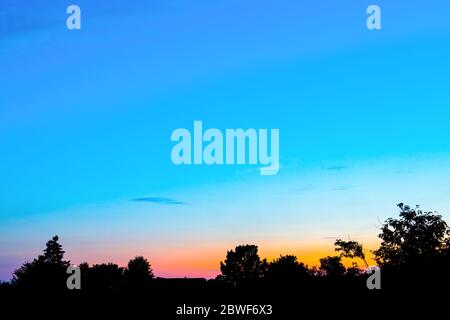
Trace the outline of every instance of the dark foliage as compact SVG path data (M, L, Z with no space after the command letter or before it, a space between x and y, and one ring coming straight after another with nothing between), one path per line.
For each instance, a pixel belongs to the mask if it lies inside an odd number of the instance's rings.
M449 248L449 237L450 232L446 223L441 216L430 212L425 212L417 208L413 209L401 202L398 206L400 209L400 219L395 219L391 218L386 221L381 228L381 232L379 235L382 241L380 248L374 251L375 259L380 266L402 266L415 263L423 263L427 261L431 261L444 254Z
M265 276L270 280L275 281L294 281L294 282L308 278L310 276L310 272L307 266L303 263L298 261L297 257L293 255L288 255L284 256L281 256L273 261L269 264L267 272Z
M41 290L45 287L45 290L61 290L66 288L66 282L67 276L66 272L67 268L70 264L70 262L64 260L64 252L61 245L58 243L59 237L55 236L50 240L48 241L42 255L40 255L31 262L27 262L14 272L12 282L12 286L34 290Z
M150 264L143 256L138 256L128 262L128 266L124 274L126 284L129 288L136 289L142 289L148 286L149 282L154 278L154 275Z
M323 275L333 277L337 277L342 276L345 274L346 270L345 266L342 264L341 257L339 256L328 256L320 259L320 265L319 270L323 272Z
M369 296L366 281L368 274L355 263L346 269L341 258L360 259L367 265L366 256L363 246L358 241L337 239L334 244L339 255L321 258L319 266L310 268L293 255L281 256L270 263L260 257L257 245L240 245L227 252L225 259L220 265L221 275L214 280L196 279L167 279L155 278L150 262L141 255L130 260L125 269L113 263L90 265L86 262L79 265L81 276L81 290L69 291L66 286L68 261L64 260L64 251L56 235L47 244L41 255L17 269L10 283L0 283L0 292L22 292L30 290L48 291L76 295L112 296L133 292L140 292L144 296L157 295L169 300L177 296L183 298L200 295L207 300L211 297L219 296L223 299L234 296L275 297L282 296L292 291L302 295L319 299L328 294L338 297L345 291L354 298ZM430 212L425 212L400 204L400 215L398 219L388 219L381 228L381 245L374 253L376 260L381 267L382 275L382 289L394 292L401 289L404 294L422 292L432 292L438 287L446 287L450 284L448 272L450 265L449 232L448 226L441 216Z
M220 267L222 274L221 279L232 283L237 284L243 281L254 280L262 278L265 273L267 268L267 263L265 259L262 262L258 254L258 247L254 245L241 245L232 250L228 251L225 261L220 263Z

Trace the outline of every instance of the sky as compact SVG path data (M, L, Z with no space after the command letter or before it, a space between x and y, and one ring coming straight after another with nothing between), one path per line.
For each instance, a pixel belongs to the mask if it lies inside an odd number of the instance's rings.
M447 0L375 1L240 1L234 0L200 1L94 1L2 0L0 7L0 280L9 280L14 269L37 256L51 237L57 233L72 263L115 262L122 265L138 254L150 260L156 275L166 277L215 277L227 251L240 244L258 244L261 256L271 259L283 254L296 254L300 260L314 266L320 257L333 254L333 240L338 237L361 241L368 250L377 247L380 223L399 214L396 205L401 202L438 212L449 221L450 163L450 19L450 5ZM171 160L171 133L178 128L192 129L195 120L202 120L204 128L276 128L280 130L280 169L277 175L261 177L255 165L175 166ZM66 29L66 7L73 3L81 6L81 30ZM366 8L373 3L381 7L382 30L368 30Z

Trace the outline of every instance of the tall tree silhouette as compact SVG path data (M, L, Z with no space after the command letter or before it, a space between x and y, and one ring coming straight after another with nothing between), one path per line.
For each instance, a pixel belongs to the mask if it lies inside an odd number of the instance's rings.
M449 230L447 225L440 215L435 214L431 212L425 212L417 208L413 209L401 202L398 206L400 209L400 219L388 218L381 228L381 232L379 236L382 240L380 248L374 251L375 259L380 266L397 266L415 262L430 260L441 254L444 250L448 248L448 240Z
M261 278L267 270L267 260L261 260L258 254L258 247L255 245L241 245L232 250L228 251L225 261L220 263L220 268L222 273L222 277L224 280L232 282L236 284L246 280L253 280Z
M63 266L67 267L70 263L69 261L65 261L63 260L65 252L62 247L62 245L58 243L59 238L58 236L54 236L53 238L46 243L46 247L44 250L44 254L39 256L39 260L40 260L45 263L54 264Z
M42 255L40 255L31 262L27 262L14 272L12 282L15 286L29 289L50 290L61 290L66 288L66 272L67 268L70 264L70 262L64 260L64 251L58 241L59 240L58 236L54 236L51 240L48 241Z
M131 259L128 263L127 269L125 271L125 280L127 285L132 288L143 288L147 286L150 280L154 278L154 275L150 264L147 259L141 256L138 256L133 259Z

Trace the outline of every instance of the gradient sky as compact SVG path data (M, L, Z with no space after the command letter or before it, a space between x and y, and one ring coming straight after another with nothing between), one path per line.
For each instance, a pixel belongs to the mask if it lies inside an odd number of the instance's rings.
M0 279L7 280L15 268L38 255L50 237L58 233L69 258L74 263L116 262L122 265L137 254L147 256L159 276L215 276L227 250L244 243L258 243L262 256L270 258L291 252L312 266L322 256L333 253L333 240L338 237L360 240L369 248L376 246L379 222L397 214L396 203L420 204L423 209L436 210L449 220L450 168L450 2L442 0L377 1L266 1L262 0L174 1L58 1L2 0L0 4ZM177 128L192 128L193 120L202 120L206 128L279 128L281 168L277 176L260 176L255 166L174 166L170 160L171 132ZM82 31L66 30L66 7L74 2L82 8ZM366 7L377 3L382 9L382 31L369 31L366 27Z

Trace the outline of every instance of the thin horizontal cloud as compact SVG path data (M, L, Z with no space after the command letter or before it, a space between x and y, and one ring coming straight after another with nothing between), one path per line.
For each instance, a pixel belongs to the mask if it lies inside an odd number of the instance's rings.
M340 166L335 166L327 167L326 170L332 170L337 171L344 170L350 168L350 166L348 165L338 165Z
M140 197L142 198L137 198L131 199L128 201L139 202L143 202L159 204L166 205L187 205L187 203L175 199L163 197Z

